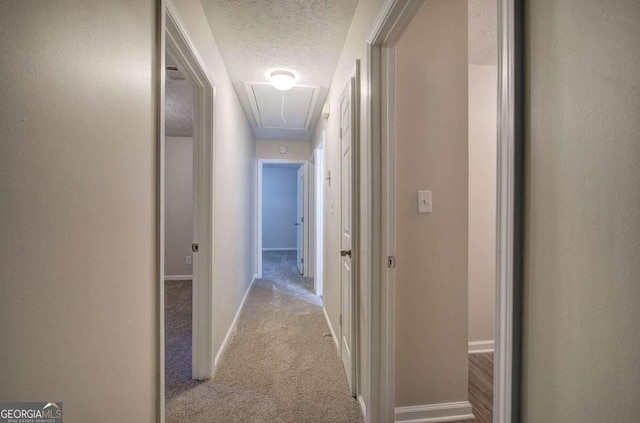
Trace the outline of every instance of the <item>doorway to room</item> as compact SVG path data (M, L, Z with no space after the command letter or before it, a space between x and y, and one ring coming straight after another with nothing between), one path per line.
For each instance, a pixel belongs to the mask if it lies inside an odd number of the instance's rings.
M263 273L265 268L291 262L300 275L304 275L304 233L303 226L304 222L302 198L304 194L303 181L300 165L290 164L268 164L263 167L263 181L262 185L263 195L262 220L263 248Z
M301 277L310 277L309 254L309 229L308 208L309 196L308 190L307 161L282 161L260 160L258 175L258 204L258 268L259 276L264 276L265 272L272 275L284 272L293 276L292 272Z
M194 244L194 118L193 113L194 89L191 83L187 80L169 52L165 52L165 120L164 189L164 270L165 376L165 397L169 399L192 386L193 330L193 305L194 281L192 244Z
M518 310L520 227L520 141L514 134L515 106L513 10L501 1L497 11L484 4L480 14L463 2L424 2L419 0L391 8L375 34L370 50L372 81L372 115L383 117L373 128L374 157L373 172L379 171L383 177L372 182L380 203L373 203L382 220L381 228L374 227L374 238L380 239L384 268L373 276L374 295L380 296L382 323L373 322L375 335L382 338L384 347L380 352L373 351L377 369L374 395L380 399L379 416L388 421L467 420L473 413L478 421L510 421L512 409L517 411L518 389ZM415 362L446 363L470 390L460 389L457 396L482 401L435 404L428 397L407 399L406 392L396 391L396 387L417 386L425 380L441 389L452 379L436 380L446 374L439 368L425 366L420 374ZM439 322L425 315L448 317L445 331L436 325L429 329L434 335L421 347L409 331L414 321ZM487 21L501 30L483 45L468 27L485 29ZM471 54L475 50L494 52L492 61L480 61ZM468 49L471 43L485 47L492 42L491 49ZM483 17L476 26L468 20ZM456 337L456 345L443 345ZM473 385L475 377L483 383ZM446 38L447 48L441 46Z
M211 378L213 374L212 340L214 323L213 308L213 266L212 241L213 237L214 113L214 85L193 49L184 27L171 3L167 3L163 12L160 70L158 148L158 230L159 248L158 252L160 340L159 399L161 416L165 414L166 399L188 389L197 381Z

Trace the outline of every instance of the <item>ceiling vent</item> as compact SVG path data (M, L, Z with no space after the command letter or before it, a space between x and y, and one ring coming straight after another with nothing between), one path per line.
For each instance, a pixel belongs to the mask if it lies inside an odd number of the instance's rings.
M279 91L270 84L260 83L245 83L245 85L257 127L268 129L286 129L309 130L320 87L296 86L287 91Z
M166 75L169 79L173 80L177 80L181 81L185 79L180 71L177 66L173 66L171 65L166 67Z

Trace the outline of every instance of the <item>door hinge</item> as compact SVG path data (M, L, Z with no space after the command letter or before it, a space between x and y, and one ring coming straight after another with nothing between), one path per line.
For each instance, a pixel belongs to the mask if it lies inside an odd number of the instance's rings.
M301 217L301 221L303 224L304 220L304 217Z
M340 313L339 316L339 326L342 326L342 313Z
M395 268L396 266L396 260L395 256L388 256L387 261L387 267L390 268Z
M302 258L300 259L301 263L304 263L304 258Z

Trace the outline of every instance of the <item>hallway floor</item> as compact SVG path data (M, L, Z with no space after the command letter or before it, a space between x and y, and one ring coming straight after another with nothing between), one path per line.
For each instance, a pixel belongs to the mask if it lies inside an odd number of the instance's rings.
M256 280L248 295L235 331L213 379L202 382L190 380L191 315L184 310L191 309L191 283L166 283L166 354L167 358L166 405L166 422L332 422L357 423L363 420L357 401L350 396L345 375L333 339L325 335L329 330L323 314L320 298L313 294L313 280L299 275L295 266L295 252L264 252L263 278Z
M472 407L475 418L474 420L455 421L450 423L493 423L493 383L494 353L490 352L488 353L479 353L469 354L469 362L468 397Z
M476 423L493 423L493 382L494 360L494 353L489 353L481 353L469 354L469 400L473 408L473 413L476 418Z

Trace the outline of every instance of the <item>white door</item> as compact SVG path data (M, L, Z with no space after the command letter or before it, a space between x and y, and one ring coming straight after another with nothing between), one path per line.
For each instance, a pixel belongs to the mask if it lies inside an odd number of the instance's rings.
M354 373L355 369L354 360L355 356L354 345L354 318L353 314L354 292L354 281L353 260L354 254L352 250L354 221L353 210L353 163L354 157L352 149L354 142L354 127L353 98L356 80L352 77L340 100L340 113L341 163L341 316L341 329L340 344L341 356L351 392L355 394Z
M297 211L296 224L295 222L297 233L296 241L297 259L297 266L300 274L304 274L304 218L303 214L304 208L304 166L299 166L297 173Z

